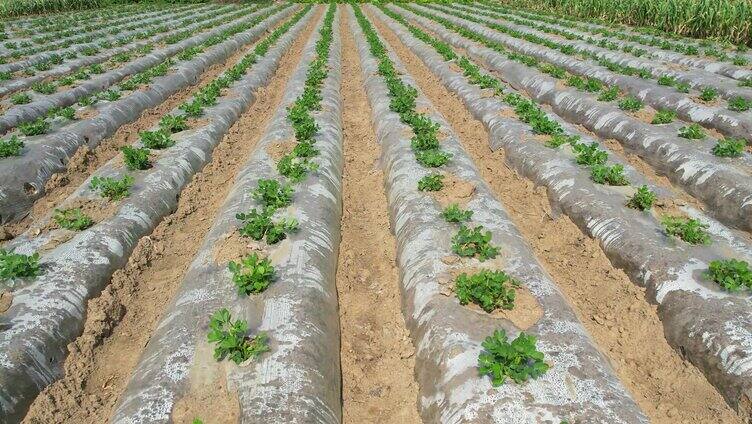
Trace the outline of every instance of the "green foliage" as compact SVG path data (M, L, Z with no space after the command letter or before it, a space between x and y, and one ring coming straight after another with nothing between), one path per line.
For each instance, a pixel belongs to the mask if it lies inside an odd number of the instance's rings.
M749 265L746 261L731 259L725 260L715 260L710 262L709 269L704 273L704 277L718 284L723 288L732 292L738 291L742 289L752 290L752 270L750 270Z
M169 114L162 117L159 123L160 129L167 133L175 133L187 130L189 129L185 116L179 115L171 115Z
M618 104L619 108L626 111L633 112L640 110L643 106L643 103L638 99L632 96L628 96L621 100Z
M497 387L503 384L508 377L519 384L532 378L534 379L545 373L549 369L549 365L544 362L544 354L537 350L535 337L522 332L510 343L504 329L495 331L493 335L486 338L482 344L484 350L480 353L478 361L480 375L487 375L491 377L492 385Z
M145 148L134 148L129 146L125 146L121 148L121 150L124 156L124 162L129 170L144 170L150 168L151 166L149 159L149 150Z
M722 140L719 140L715 146L713 147L712 152L715 156L724 157L739 157L743 155L744 149L746 145L746 141L743 139L726 138Z
M653 118L651 123L656 125L663 124L667 124L673 122L676 117L676 113L672 111L668 110L659 110Z
M76 208L74 209L55 209L54 214L54 220L59 227L64 229L78 231L84 230L92 226L94 223L92 219L84 214L80 208Z
M22 148L24 147L24 143L19 140L17 136L12 136L7 139L0 139L0 158L5 158L13 156L19 156Z
M663 216L661 221L667 234L671 236L675 236L688 243L696 245L701 244L711 244L711 239L709 234L705 231L709 226L695 219L688 218L677 216Z
M462 222L469 221L473 215L473 211L469 210L464 210L460 208L458 204L454 203L444 208L441 215L447 222L453 222L457 223Z
M440 174L430 174L421 178L418 182L418 191L440 191L443 187L443 180L444 176Z
M483 226L478 226L471 229L464 225L461 225L457 234L452 237L452 251L462 257L473 257L477 256L479 260L483 261L496 257L500 249L491 244L492 235L490 231L483 231Z
M130 194L130 189L135 181L132 176L127 175L122 178L118 179L111 177L92 177L90 185L90 189L99 191L101 196L113 200L120 200L126 197Z
M216 343L214 351L214 359L221 360L226 357L235 363L240 364L250 359L255 359L263 353L269 350L268 339L265 333L259 333L253 337L248 337L248 323L244 320L237 320L233 322L230 312L225 308L223 308L213 314L210 320L209 326L210 330L208 334L207 338L210 343Z
M254 253L242 259L240 264L230 260L228 267L232 275L233 283L237 286L239 294L248 295L254 293L261 293L271 284L275 277L275 271L270 261L266 258L262 259L255 253Z
M170 147L176 143L172 140L170 136L170 132L165 129L161 129L156 131L144 131L139 133L140 138L141 142L146 148L153 149L162 149Z
M457 297L462 305L472 302L478 305L485 311L490 313L497 309L502 309L509 310L513 309L516 292L514 289L520 287L520 283L502 271L493 271L484 269L472 275L468 275L465 273L460 274L455 281L455 292Z
M318 164L308 160L307 158L298 158L291 154L287 154L282 157L277 164L277 169L280 174L286 177L295 183L302 181L310 171L314 171L318 169Z
M716 89L711 87L706 87L701 90L701 92L699 96L700 100L707 102L708 102L712 101L716 99L718 94Z
M257 241L263 239L265 235L268 244L274 244L286 238L287 234L297 231L298 227L298 222L294 219L283 219L275 222L272 218L274 212L274 208L268 208L260 210L254 209L247 213L242 213L236 214L236 218L243 221L243 226L238 230L242 236L249 237Z
M665 75L660 77L659 76L658 81L657 81L659 85L668 86L674 86L677 82L675 77L667 75Z
M33 121L21 123L18 127L19 130L23 135L28 136L42 135L48 132L50 127L50 124L40 117Z
M428 150L419 151L415 152L415 156L418 163L425 167L429 167L433 168L442 166L448 162L452 156L450 153L444 152L438 149L432 149Z
M57 88L56 85L50 82L39 82L32 85L31 88L35 91L41 94L47 94L47 95L51 94L55 92Z
M603 89L597 99L598 101L608 102L616 100L620 94L619 87L614 86Z
M728 109L733 111L740 112L746 112L752 108L752 101L748 100L743 97L739 96L735 96L728 100Z
M39 263L39 254L28 255L18 254L8 250L0 249L0 281L18 278L28 278L35 277L41 274L41 269Z
M639 187L633 196L629 200L626 204L626 206L631 208L640 210L642 211L650 209L657 198L654 192L652 192L646 185L642 185L644 186Z
M608 153L600 149L598 143L594 142L588 145L583 143L573 144L572 147L576 154L576 160L577 164L590 166L595 165L600 165L605 164L608 158Z
M623 173L624 170L622 165L618 164L610 166L598 164L591 167L591 179L598 184L604 184L612 186L624 186L629 184L629 181Z
M689 93L690 89L690 88L689 84L685 83L678 83L675 87L678 92L685 93Z
M257 187L252 193L253 198L261 203L267 208L271 208L276 209L288 206L292 203L293 189L291 185L282 185L278 180L262 179L258 181Z
M557 148L565 144L569 144L572 146L577 146L581 137L574 135L556 134L552 134L550 139L546 142L546 146L552 148Z
M30 103L32 99L30 95L26 93L16 93L11 96L11 101L14 105L18 105Z
M679 137L688 139L692 140L705 138L706 134L700 125L694 123L687 126L681 127L678 132Z

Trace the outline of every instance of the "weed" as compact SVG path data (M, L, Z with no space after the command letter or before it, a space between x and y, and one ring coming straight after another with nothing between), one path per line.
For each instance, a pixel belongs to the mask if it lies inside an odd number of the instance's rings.
M126 174L122 179L118 179L111 177L98 177L96 176L91 179L90 188L93 190L98 190L102 197L112 200L120 200L126 197L130 194L129 191L134 182L134 178Z
M709 234L705 231L709 226L695 219L688 218L677 216L664 216L661 221L668 235L675 236L688 243L696 245L701 244L710 244L711 240Z
M537 350L535 337L522 332L510 344L506 333L503 329L494 331L492 336L487 337L482 344L484 350L480 353L478 361L480 375L487 375L491 377L492 385L497 387L503 384L508 377L519 384L531 378L535 379L549 370L549 365L544 362L544 354Z
M230 260L228 267L232 275L233 283L238 287L238 293L248 295L254 293L261 293L271 284L275 277L275 271L270 261L266 258L262 259L255 253L254 253L242 259L240 264Z
M254 359L264 352L269 351L268 339L265 333L259 333L253 337L248 337L248 323L244 320L237 320L233 322L230 313L225 307L212 315L209 325L210 331L207 338L210 343L216 343L214 351L214 359L221 360L227 357L235 363L239 364L253 358Z
M18 254L8 250L0 249L0 280L7 280L17 278L28 278L38 276L41 272L39 264L39 254L35 253L31 255Z
M500 249L490 244L492 235L490 231L483 231L483 226L478 226L471 229L462 224L457 234L452 237L452 251L462 257L473 257L477 256L482 261L496 257Z
M469 276L463 273L458 276L455 281L455 292L457 297L462 305L472 302L478 305L486 312L490 313L497 309L511 310L514 306L515 294L515 289L520 286L519 282L512 278L502 271L482 270L477 273Z
M454 203L444 208L441 215L447 222L453 222L457 223L466 221L470 220L474 212L470 210L464 210L460 208L458 204Z
M84 214L80 208L74 209L55 209L54 214L54 220L58 226L64 229L78 231L84 230L92 226L94 223L92 219Z
M650 209L657 198L656 194L649 189L646 185L642 185L644 186L639 187L633 196L629 200L626 204L626 206L631 208L640 210L642 211Z

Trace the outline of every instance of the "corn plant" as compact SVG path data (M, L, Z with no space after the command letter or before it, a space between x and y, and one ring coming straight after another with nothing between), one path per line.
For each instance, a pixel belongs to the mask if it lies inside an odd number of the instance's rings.
M266 258L259 258L256 252L242 259L239 264L231 260L228 265L228 268L232 274L233 283L237 286L239 294L248 295L254 293L261 293L271 284L275 277L275 271L270 261Z
M92 219L83 213L83 212L79 207L74 209L55 209L53 218L58 226L64 229L76 231L81 231L91 227L94 223Z

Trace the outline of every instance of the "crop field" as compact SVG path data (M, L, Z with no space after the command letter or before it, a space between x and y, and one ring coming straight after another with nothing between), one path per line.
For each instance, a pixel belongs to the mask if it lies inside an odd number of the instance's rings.
M751 424L752 420L752 57L752 16L747 2L577 0L359 3L32 0L0 3L0 133L0 423L406 423L634 423Z

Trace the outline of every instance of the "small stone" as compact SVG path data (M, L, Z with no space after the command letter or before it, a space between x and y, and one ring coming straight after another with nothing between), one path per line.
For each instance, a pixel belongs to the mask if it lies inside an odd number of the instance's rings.
M13 296L11 292L2 291L4 292L0 292L0 313L3 313L9 309L12 304L13 300Z
M451 256L446 256L441 259L442 262L446 264L453 264L457 263L460 259L459 257L454 255L449 255Z

